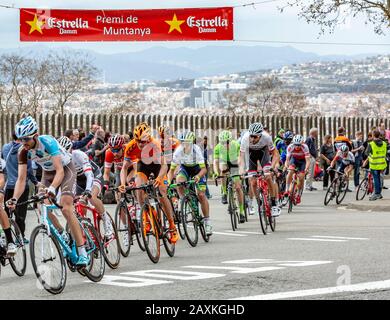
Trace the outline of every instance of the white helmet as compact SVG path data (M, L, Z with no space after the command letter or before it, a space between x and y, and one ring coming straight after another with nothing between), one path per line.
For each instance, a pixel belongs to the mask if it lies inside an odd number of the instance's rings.
M295 145L300 145L304 142L304 138L300 135L295 135L293 138L292 143Z
M35 120L30 116L23 118L16 124L15 131L15 135L19 138L30 136L38 132L38 126Z
M255 135L260 136L262 134L263 130L263 125L260 123L254 123L250 125L248 130L250 134L251 135Z
M344 144L340 147L340 151L344 153L347 153L349 150L348 146Z
M58 138L58 141L61 147L62 146L68 153L72 149L73 145L72 141L67 137L65 136L61 136L63 137Z

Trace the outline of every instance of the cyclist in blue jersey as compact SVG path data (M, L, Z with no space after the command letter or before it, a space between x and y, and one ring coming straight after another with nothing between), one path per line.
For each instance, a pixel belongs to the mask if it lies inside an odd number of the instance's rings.
M67 221L74 239L76 241L79 257L76 265L83 268L89 264L89 258L86 251L85 244L80 226L74 212L74 208L73 203L76 173L70 154L62 148L54 137L47 135L39 135L37 123L32 117L29 116L22 119L16 124L15 133L19 140L23 143L19 150L18 159L18 177L14 191L13 198L7 201L7 206L11 209L15 209L15 205L25 189L25 183L27 176L27 161L30 160L34 161L41 166L43 171L41 180L42 184L46 186L45 194L48 196L55 199L58 189L61 189L61 194L60 203L63 208L62 212Z
M294 135L291 131L287 131L284 133L283 140L279 140L276 145L276 149L277 149L280 155L280 160L283 165L284 165L285 162L287 157L287 147L290 145Z

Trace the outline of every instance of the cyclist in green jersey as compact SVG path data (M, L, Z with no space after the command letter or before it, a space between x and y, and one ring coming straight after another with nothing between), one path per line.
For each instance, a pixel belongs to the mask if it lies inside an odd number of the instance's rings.
M226 175L228 172L232 175L239 175L239 165L238 163L240 155L240 145L237 141L232 139L232 133L226 130L219 133L219 143L215 146L214 151L214 171L218 176L222 175ZM240 221L241 223L245 222L244 207L244 199L243 190L240 177L233 177L234 182L236 191L238 196L240 213ZM222 199L223 203L227 203L227 196L226 181L227 180L223 179L222 186Z

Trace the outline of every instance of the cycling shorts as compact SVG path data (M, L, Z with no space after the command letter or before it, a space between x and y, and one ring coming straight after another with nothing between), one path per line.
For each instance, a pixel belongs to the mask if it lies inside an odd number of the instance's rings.
M179 171L177 175L179 178L179 176L184 177L186 181L191 180L191 178L195 177L201 170L200 166L199 165L193 166L187 166L181 165ZM196 185L198 190L204 192L206 191L206 186L207 182L205 176L203 176L199 181L197 185Z
M289 170L293 170L298 169L299 174L300 173L303 173L305 170L306 164L306 160L304 159L297 159L293 157L291 157L289 165Z

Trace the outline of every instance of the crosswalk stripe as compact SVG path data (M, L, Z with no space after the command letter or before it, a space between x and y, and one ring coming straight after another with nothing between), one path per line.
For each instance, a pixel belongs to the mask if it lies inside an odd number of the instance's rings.
M242 233L243 234L263 234L259 232L243 231L236 231L224 230L229 233L229 232L233 233L233 232L238 234Z
M235 233L219 232L217 232L213 231L213 236L214 234L219 235L235 236L238 237L247 237L247 235Z

